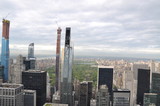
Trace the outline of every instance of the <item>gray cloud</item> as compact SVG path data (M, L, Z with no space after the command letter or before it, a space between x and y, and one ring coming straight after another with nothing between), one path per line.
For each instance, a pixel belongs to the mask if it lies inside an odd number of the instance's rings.
M10 36L11 52L18 53L13 51L16 51L20 45L27 45L31 42L35 42L35 44L38 47L37 54L44 54L38 49L40 48L44 49L43 44L47 47L45 54L55 54L56 34L57 25L56 24L56 20L58 23L58 25L62 27L62 48L64 43L65 27L69 25L72 29L72 41L74 42L75 54L78 55L90 55L92 52L92 55L99 55L124 56L141 57L142 55L148 58L158 58L160 53L160 45L159 41L160 37L159 35L160 23L160 1L156 0L118 0L80 0L82 1L74 0L33 0L20 0L4 0L0 2L0 14L3 18L8 12L12 13L7 17L11 20ZM27 48L20 47L26 51L27 51Z

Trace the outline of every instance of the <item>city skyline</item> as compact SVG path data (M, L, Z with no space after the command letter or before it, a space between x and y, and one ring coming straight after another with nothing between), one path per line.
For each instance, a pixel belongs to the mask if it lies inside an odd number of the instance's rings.
M56 49L56 31L59 25L62 29L62 41L61 46L64 47L64 35L66 26L70 26L72 29L72 39L74 42L75 56L110 56L131 57L154 58L160 58L160 46L159 42L160 36L157 34L159 33L160 21L159 22L160 15L159 6L160 2L157 0L142 1L134 0L129 1L125 0L115 0L117 1L105 0L100 1L94 0L90 0L74 1L69 0L61 1L63 0L55 1L50 0L44 1L40 1L38 0L34 1L28 0L30 1L7 0L9 1L0 1L0 14L1 19L6 17L11 21L10 28L10 52L11 56L15 54L15 55L22 54L22 55L27 54L27 47L29 43L34 42L35 44L35 55L48 55L55 54ZM2 25L1 23L0 28L2 30ZM7 16L8 12L10 14Z

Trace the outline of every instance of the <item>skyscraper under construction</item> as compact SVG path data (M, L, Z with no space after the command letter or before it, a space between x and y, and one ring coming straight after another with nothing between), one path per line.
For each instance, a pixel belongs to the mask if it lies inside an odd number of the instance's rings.
M2 31L2 43L1 58L1 65L5 66L4 67L4 81L7 82L8 80L8 72L9 58L9 31L10 21L5 19L3 19L2 24L3 22Z
M71 30L68 26L66 29L65 44L64 57L63 70L61 74L61 103L65 104L69 104L67 105L72 106L72 69L73 49L70 44L70 40L71 36L70 35Z
M60 48L61 44L60 45L61 41L61 31L62 31L60 27L57 29L57 40L56 53L56 68L55 66L56 74L56 91L60 89L60 54L61 46Z

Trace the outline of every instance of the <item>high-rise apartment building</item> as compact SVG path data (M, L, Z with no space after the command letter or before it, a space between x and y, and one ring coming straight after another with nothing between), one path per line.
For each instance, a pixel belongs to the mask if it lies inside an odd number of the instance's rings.
M2 31L2 40L1 55L1 65L5 66L4 67L4 81L7 82L8 80L8 76L9 72L8 74L9 62L9 33L10 21L5 19L3 19L2 24L3 22Z
M70 37L71 30L68 26L66 29L65 45L64 56L63 70L61 74L61 90L60 95L61 93L61 103L65 104L69 104L67 105L72 106L73 101L71 100L73 100L72 97L73 96L72 93L72 86L73 88L72 79L72 70L73 54L73 50L70 44L71 35Z
M60 27L57 29L57 40L56 53L56 65L55 69L56 73L56 91L59 90L60 86L60 57L61 43L60 45L61 41L61 31L62 31Z
M24 85L24 89L32 90L36 90L36 102L37 106L43 106L43 105L46 101L46 84L47 86L46 82L47 84L46 78L47 80L46 76L47 76L45 71L33 70L30 70L22 72L22 84Z
M21 84L4 83L3 82L0 86L0 106L24 106L23 89L23 85Z
M36 103L36 91L34 90L24 90L24 94L23 92L24 98L24 106L37 106Z

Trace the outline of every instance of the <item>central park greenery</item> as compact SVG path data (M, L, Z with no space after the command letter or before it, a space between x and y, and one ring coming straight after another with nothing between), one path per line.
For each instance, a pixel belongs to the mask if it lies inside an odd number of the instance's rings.
M92 63L90 64L80 61L74 61L73 68L72 66L73 72L73 80L79 80L80 82L85 81L93 81L93 87L96 87L97 81L97 67L93 67L93 64ZM55 66L54 66L52 67L51 67L46 70L49 74L51 83L51 86L54 86L55 82Z

